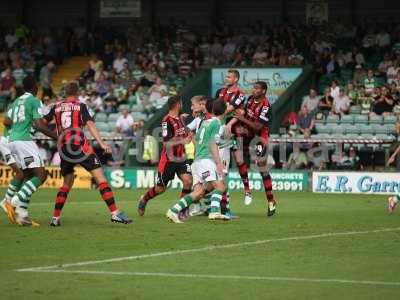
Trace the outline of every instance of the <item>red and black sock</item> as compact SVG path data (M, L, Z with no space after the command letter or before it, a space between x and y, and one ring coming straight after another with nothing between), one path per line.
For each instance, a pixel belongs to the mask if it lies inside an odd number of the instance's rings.
M61 216L61 212L66 201L68 196L69 189L67 186L63 186L61 187L60 187L56 197L55 208L54 207L53 217L59 218Z
M226 191L222 194L222 198L220 202L221 210L222 213L226 212L229 207L229 198L227 194L227 191Z
M103 200L104 200L108 207L111 213L115 213L117 210L113 193L107 182L101 182L103 183L99 183L99 190Z
M267 173L263 173L260 175L262 175L264 187L268 203L269 202L274 202L274 199L272 191L272 181L271 176Z
M153 187L149 189L144 196L143 199L146 203L151 199L155 197L157 194L156 189L157 188Z
M244 191L246 192L250 192L249 183L248 172L248 168L246 164L245 163L241 163L243 164L238 165L239 173L241 177L244 187Z
M184 197L186 195L191 193L191 189L187 189L183 188L181 191L180 196L180 198Z

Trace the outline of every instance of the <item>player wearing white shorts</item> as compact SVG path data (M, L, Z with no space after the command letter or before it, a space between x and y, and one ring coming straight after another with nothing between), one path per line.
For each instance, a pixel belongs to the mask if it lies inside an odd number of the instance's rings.
M224 167L220 158L216 139L217 140L224 116L226 112L226 103L220 99L213 102L213 118L203 121L199 129L196 134L195 139L196 150L195 159L192 165L193 179L194 185L193 192L180 199L172 208L168 210L166 215L168 219L175 223L183 223L179 218L179 213L188 207L194 202L199 201L204 195L207 190L212 190L210 212L208 218L211 220L230 220L225 215L221 214L220 203L222 195L225 190L225 185L223 180L224 172Z
M17 98L12 105L10 114L7 117L4 122L6 126L10 127L9 134L9 149L17 164L22 169L24 174L23 179L15 181L15 190L11 200L7 199L4 204L9 218L11 222L23 226L39 226L39 224L31 220L28 214L28 208L31 196L46 179L46 171L40 156L38 147L32 140L31 130L33 126L47 135L56 138L55 134L47 129L42 119L41 110L42 105L39 99L34 96L37 91L36 83L33 77L29 76L24 78L23 85L25 93Z

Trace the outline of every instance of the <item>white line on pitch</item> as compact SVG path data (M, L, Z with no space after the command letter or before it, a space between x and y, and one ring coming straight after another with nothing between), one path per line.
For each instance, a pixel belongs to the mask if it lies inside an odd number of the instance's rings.
M27 268L17 269L18 272L32 272L44 270L91 265L123 261L134 260L139 260L149 258L165 256L177 255L200 252L222 249L256 245L278 242L315 239L333 237L348 236L386 232L399 231L400 227L395 228L387 228L374 230L362 231L337 232L335 233L326 233L314 235L300 236L289 237L274 239L260 240L229 244L221 245L212 245L199 248L160 252L132 256L112 258L108 259L96 260L73 263L62 264L47 266Z
M92 275L108 275L131 276L165 277L178 278L214 279L221 279L244 280L258 280L273 281L296 282L323 283L353 284L368 285L400 286L400 282L373 281L367 280L353 280L329 278L311 278L289 277L256 276L236 275L225 275L203 274L166 273L133 272L100 271L80 270L60 270L49 269L45 270L39 270L36 272L49 273L66 273Z

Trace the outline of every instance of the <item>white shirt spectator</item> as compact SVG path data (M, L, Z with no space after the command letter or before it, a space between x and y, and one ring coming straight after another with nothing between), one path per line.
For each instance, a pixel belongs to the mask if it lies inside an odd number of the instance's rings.
M391 41L390 35L386 32L382 32L378 34L377 34L376 38L376 42L378 46L382 48L386 47L390 45Z
M336 87L332 88L334 87L330 87L330 93L331 97L335 98L334 99L338 97L339 95L340 89L337 85Z
M128 60L126 58L122 57L120 58L116 58L113 63L113 69L118 73L119 73L123 70L125 62L126 63L128 63Z
M155 84L151 87L150 88L148 92L149 92L149 101L150 103L154 103L159 99L166 95L168 91L166 85L159 83L161 84Z
M397 74L400 70L400 67L399 67L395 65L390 67L389 67L386 74L387 76L387 83L390 84L392 83L394 78L395 78Z
M350 105L350 100L347 95L342 95L344 96L336 96L338 97L334 98L333 105L333 109L335 113L339 114L343 114L345 113L341 111L343 110L347 111L349 109Z
M116 126L121 129L122 132L124 132L132 129L134 124L134 120L132 116L130 115L126 115L128 116L121 115L117 120L116 122Z
M6 45L7 43L8 48L12 48L17 41L18 41L16 36L17 35L13 34L10 33L6 35L4 41L5 39Z

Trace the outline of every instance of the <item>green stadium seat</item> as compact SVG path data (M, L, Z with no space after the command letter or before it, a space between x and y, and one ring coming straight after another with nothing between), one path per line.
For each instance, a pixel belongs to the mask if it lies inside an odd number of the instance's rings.
M316 124L316 129L317 133L322 134L330 134L332 130L332 127L328 125L322 124Z
M379 134L383 134L387 135L388 133L387 131L387 127L383 125L375 124L374 124L371 126L375 129L374 130L375 135Z
M384 124L395 124L397 121L397 117L393 115L387 115L389 116L385 116L384 119Z
M350 107L349 112L351 114L360 114L361 112L361 106L358 105L354 105Z
M328 117L327 115L326 122L328 124L337 124L339 121L339 116L337 115L329 115Z
M396 133L396 129L394 125L395 124L386 124L384 125L386 128L386 132L391 135L395 135Z
M368 116L366 115L355 115L354 118L354 123L357 124L367 124L368 122Z
M124 104L119 106L119 111L121 111L125 109L128 109L129 111L129 105Z
M97 122L105 122L109 119L108 118L107 114L103 113L97 113L95 116L96 123Z
M354 115L343 115L340 120L340 123L343 124L353 124L354 120Z
M365 124L361 124L359 125L360 127L360 132L363 137L366 134L372 134L370 135L374 134L374 128L372 126Z
M345 131L346 135L359 135L360 131L360 129L359 125L347 125Z
M116 122L120 115L119 113L113 113L108 116L108 121L111 122Z
M369 124L382 124L382 116L377 115L373 115L369 117Z
M332 127L332 134L337 134L344 135L346 130L346 125L339 124L339 125Z
M96 122L96 126L98 130L102 132L105 131L103 132L107 132L109 131L109 127L108 123L102 122Z

